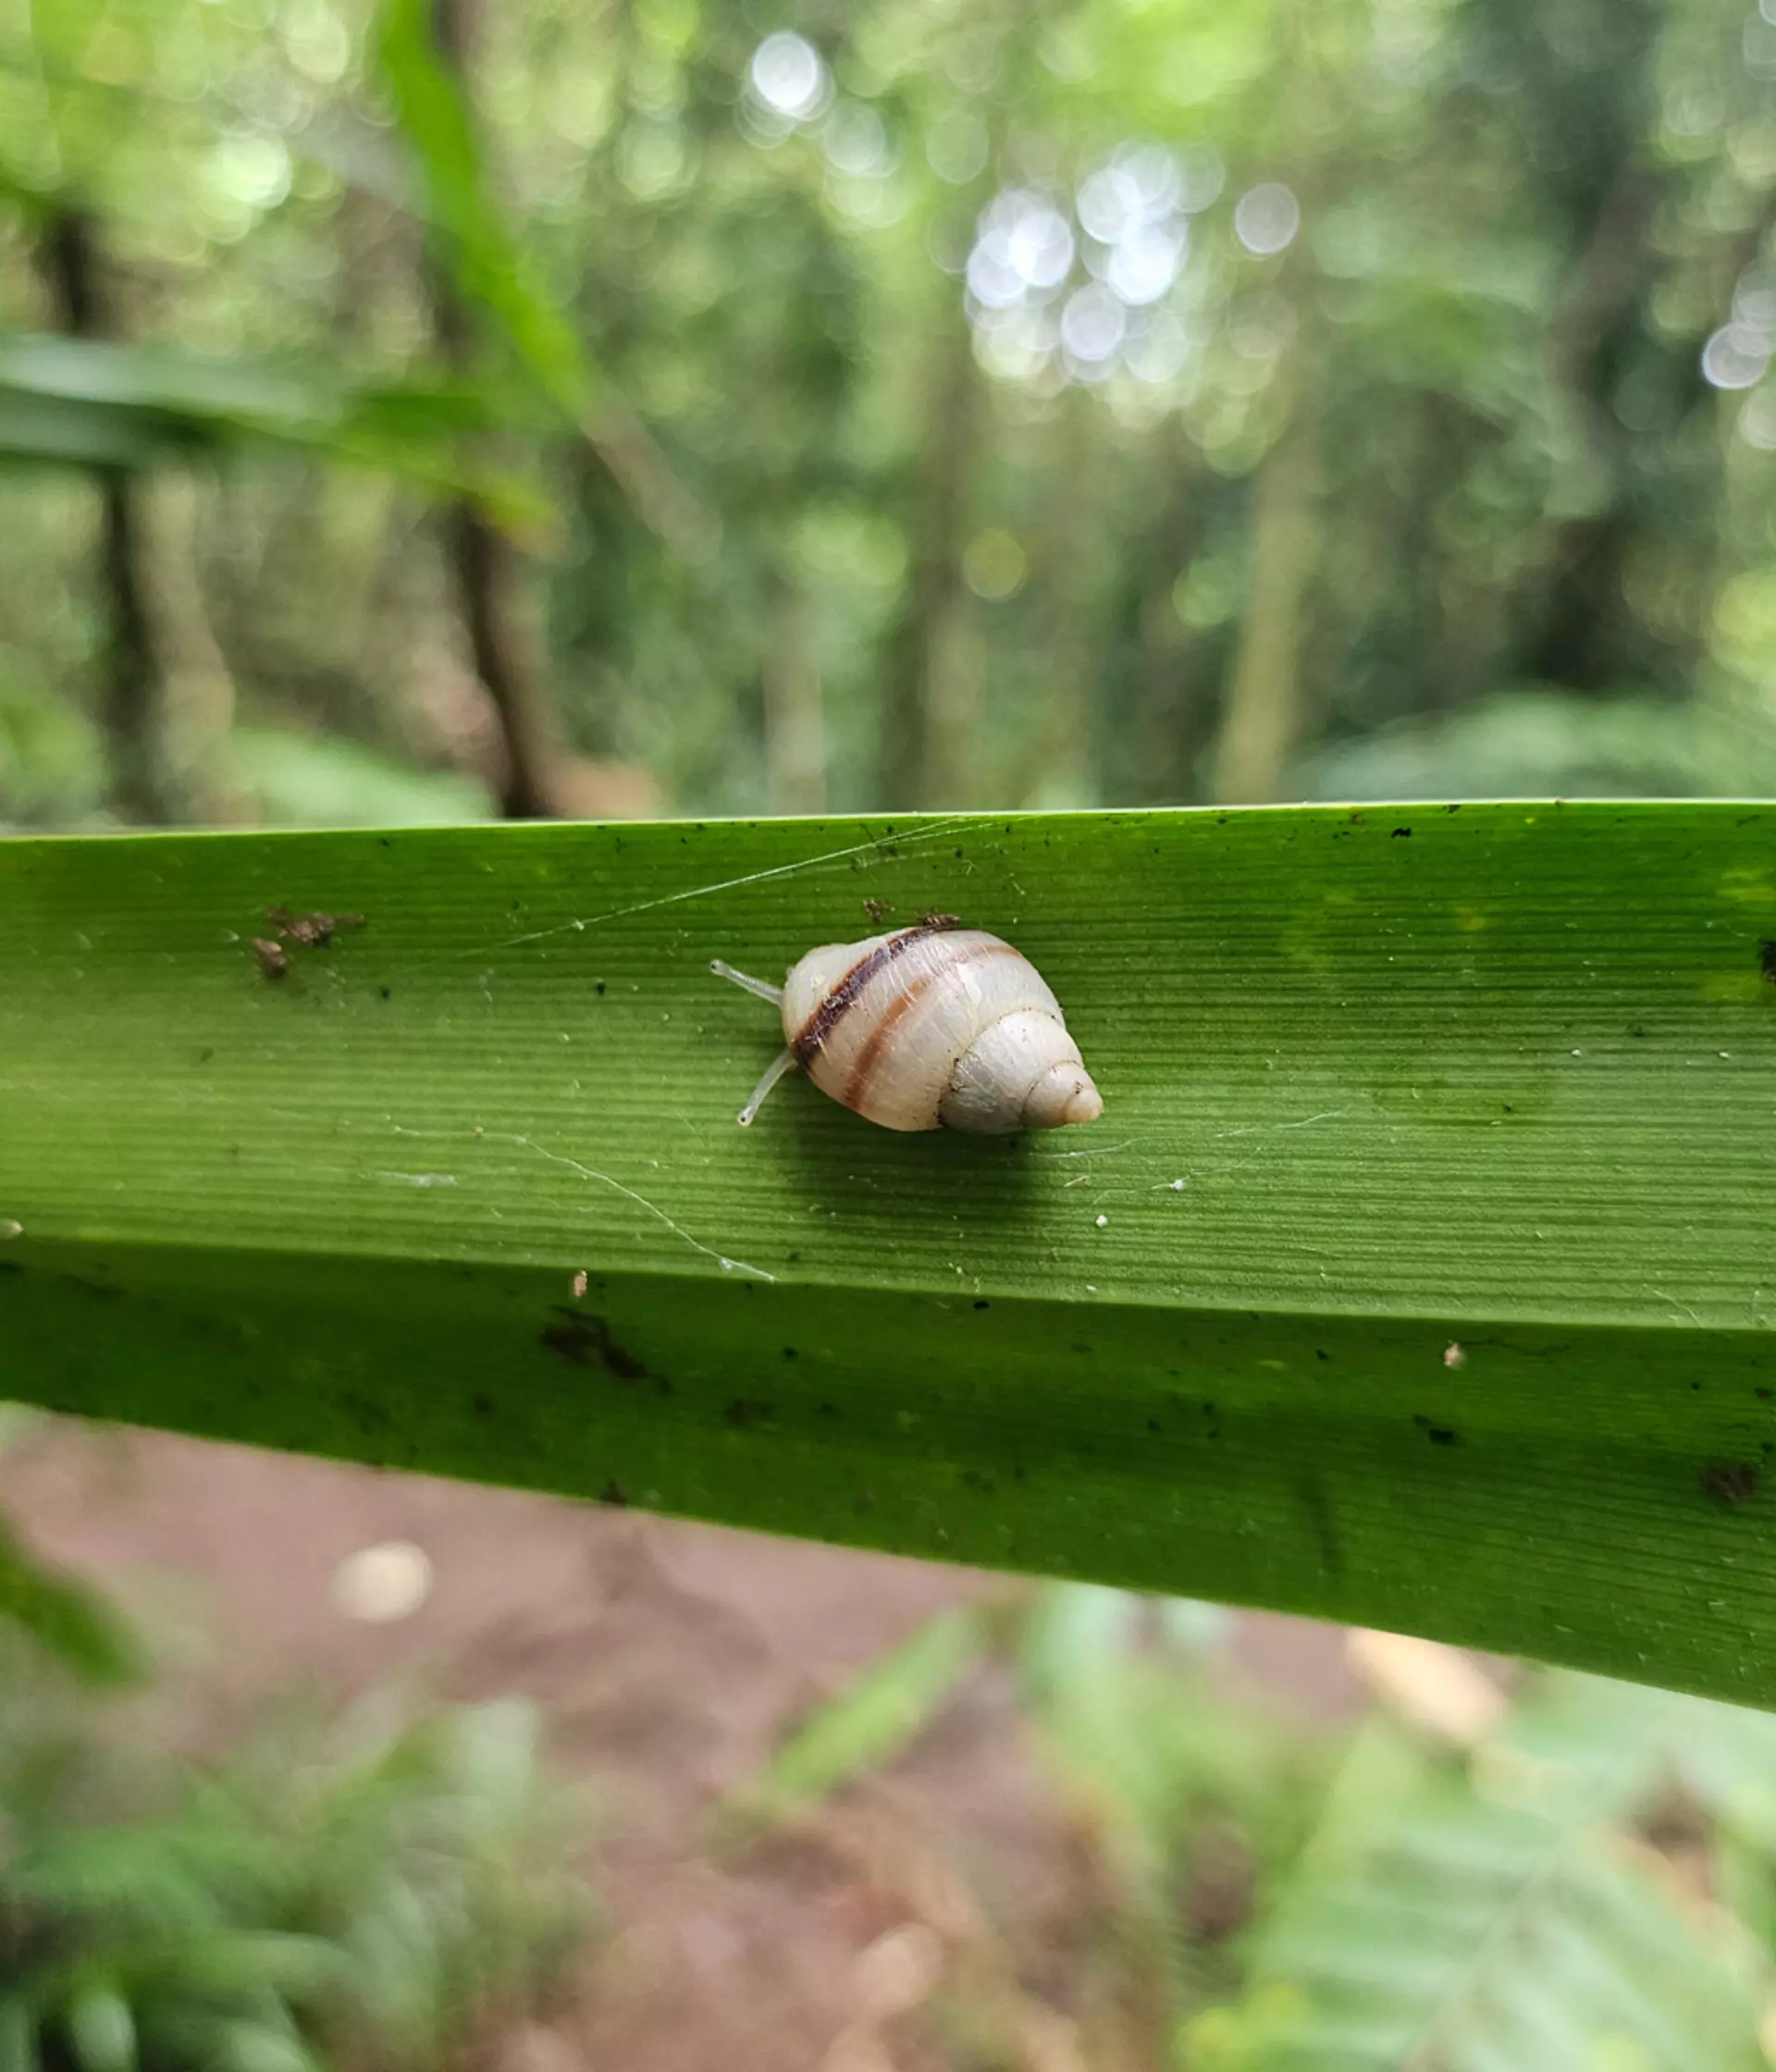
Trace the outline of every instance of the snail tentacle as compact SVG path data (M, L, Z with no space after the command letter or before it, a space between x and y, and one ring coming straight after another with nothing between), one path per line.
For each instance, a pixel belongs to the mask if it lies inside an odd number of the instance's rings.
M779 1053L739 1113L737 1119L741 1127L749 1127L759 1107L779 1080L796 1067L797 1062L794 1051L786 1047Z
M783 989L738 970L721 958L711 959L710 968L714 973L734 983L746 991L774 1005L781 1005Z

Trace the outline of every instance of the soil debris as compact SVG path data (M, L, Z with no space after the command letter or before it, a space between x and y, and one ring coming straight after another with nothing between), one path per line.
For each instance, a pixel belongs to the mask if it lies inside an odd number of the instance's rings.
M1718 1460L1708 1463L1701 1473L1700 1486L1704 1494L1724 1506L1736 1507L1748 1502L1757 1496L1760 1483L1759 1470L1753 1463L1737 1461Z
M294 916L283 905L266 908L265 918L282 938L308 947L328 947L337 933L360 930L366 924L362 913L336 914L314 910L301 916Z

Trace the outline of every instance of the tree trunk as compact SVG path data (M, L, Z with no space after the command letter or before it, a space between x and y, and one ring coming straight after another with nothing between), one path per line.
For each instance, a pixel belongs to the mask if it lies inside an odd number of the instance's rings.
M1546 594L1524 658L1528 676L1585 689L1609 688L1622 669L1620 641L1624 569L1641 528L1624 478L1628 443L1614 416L1613 395L1639 335L1641 297L1656 264L1648 236L1656 193L1649 179L1636 166L1626 165L1602 196L1571 289L1548 328L1548 357L1554 381L1577 416L1595 467L1608 479L1607 496L1598 510L1561 521L1551 537Z
M509 819L549 818L556 814L554 742L541 686L541 670L521 602L522 570L513 546L471 501L458 499L445 512L446 553L469 643L474 672L487 693L499 724L503 762L499 786L502 815Z
M234 773L231 739L236 709L236 688L229 663L216 637L201 576L198 524L201 506L198 480L190 471L169 466L132 487L140 529L139 563L144 576L161 695L160 750L162 796L182 819L205 824L240 825L253 819L253 802Z
M100 666L99 711L110 759L109 795L113 809L125 820L158 822L166 818L160 777L161 684L143 575L134 478L127 468L102 465L92 470L100 495L101 539L100 565L105 624ZM83 211L68 207L51 217L42 246L42 257L61 328L79 338L104 338L108 330L93 220Z
M967 494L977 438L979 386L968 324L959 308L946 314L944 336L933 374L927 420L929 432L914 500L911 562L901 611L886 643L879 787L882 804L893 810L927 807L940 795L961 796L969 790L966 771L938 766L939 730L933 721L944 702L942 675L947 629L958 598ZM948 747L954 730L944 729Z
M1053 427L1054 477L1065 487L1051 499L1040 548L1039 584L1048 632L1045 644L1046 707L1036 728L1017 795L1021 803L1036 808L1078 808L1096 804L1103 792L1095 735L1101 709L1104 645L1096 589L1102 506L1090 494L1100 399L1077 388L1059 396Z
M1214 713L1213 679L1216 660L1201 631L1184 625L1175 596L1178 580L1201 551L1206 532L1206 513L1219 479L1208 477L1193 447L1179 441L1161 516L1137 556L1133 600L1134 626L1133 696L1117 728L1118 757L1108 773L1106 796L1141 802L1182 802L1197 796L1199 764Z
M1213 761L1213 796L1221 803L1255 803L1276 799L1301 725L1300 653L1307 598L1318 549L1319 425L1310 402L1304 402L1260 466L1254 487L1247 599Z
M762 662L768 797L771 813L819 814L826 804L826 761L822 687L814 634L812 605L805 586L789 576L779 576L774 585L771 635Z
M522 563L514 548L471 500L458 499L445 512L444 532L447 561L468 639L474 670L488 696L501 735L504 766L500 782L500 808L507 819L549 818L558 810L555 782L558 745L539 648L524 612ZM441 62L454 76L465 101L482 26L481 0L433 0L433 37ZM475 355L475 322L444 266L434 265L429 275L435 330L447 359L458 374L470 375Z

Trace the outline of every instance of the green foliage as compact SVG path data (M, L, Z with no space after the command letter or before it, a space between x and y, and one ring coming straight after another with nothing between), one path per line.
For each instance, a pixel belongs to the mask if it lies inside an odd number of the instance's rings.
M471 489L511 515L535 518L537 504L510 480L466 468L456 457L461 436L490 423L488 400L472 388L413 383L354 389L309 372L203 355L163 345L132 345L105 339L0 334L0 462L142 469L166 459L224 459L265 443L291 447L339 462L387 468L437 489Z
M1075 1585L1042 1590L1030 1604L1013 1652L1030 1752L1061 1807L1092 1836L1113 1909L1094 1938L1096 1967L1161 2027L1240 1979L1227 1942L1260 1891L1300 1844L1309 1798L1326 1758L1294 1724L1225 1679L1218 1659L1229 1625L1210 1608L1174 1599L1145 1603L1120 1592Z
M250 723L312 723L386 745L410 686L374 652L332 652L332 599L373 567L397 652L423 677L445 621L433 535L337 463L367 459L443 494L463 476L551 561L539 571L549 685L574 748L639 762L690 811L1195 800L1240 772L1244 793L1731 792L1773 759L1770 615L1745 616L1771 522L1776 395L1767 377L1771 31L1733 0L1667 0L1552 18L1465 6L1085 5L1059 17L874 0L842 21L796 7L766 25L732 11L479 6L465 77L437 48L429 0L307 0L268 26L233 6L41 0L0 37L0 322L41 331L40 243L57 208L88 210L113 261L117 328L250 380L294 365L352 403L316 426L328 490L303 502L271 451L238 456L194 552L212 594L251 582L255 608L217 629ZM91 557L91 534L27 526L0 642L68 702L89 697L94 666L65 622ZM493 349L462 362L512 481L480 483L444 426L395 422L388 400L426 387L439 344L421 256L428 241ZM31 388L0 408L7 445L134 462L217 426ZM1072 245L1063 279L967 288L969 252L1034 209ZM1088 186L1144 166L1180 198L1131 262ZM774 105L751 72L767 32L799 35L811 93ZM1300 204L1299 228L1274 249L1241 233L1241 198L1282 188ZM1063 311L1122 282L1100 314L1123 342L1092 359L1061 340ZM258 629L271 596L296 634L273 668ZM29 769L13 790L63 796ZM1230 732L1259 745L1230 765Z
M93 1687L142 1682L148 1661L138 1635L99 1593L50 1573L0 1525L0 2068L20 2072L317 2072L325 2066L426 2067L445 2061L488 2017L532 2003L558 1973L591 1922L586 1896L571 1866L583 1830L578 1808L542 1763L534 1712L511 1701L410 1716L385 1696L330 1719L311 1704L288 1704L218 1759L191 1765L155 1739L140 1710L107 1720L94 1708Z
M120 1687L137 1681L147 1667L143 1647L128 1622L101 1593L49 1568L21 1542L4 1519L0 1517L0 1648L15 1655L26 1642L89 1687ZM28 1408L0 1400L0 1454L28 1434L38 1415Z
M506 228L489 192L475 132L460 81L442 61L433 35L434 0L384 0L378 18L376 58L400 116L403 136L418 159L432 226L443 235L447 261L462 291L492 318L521 363L574 425L582 423L595 395L595 376L581 344L550 294L535 277L534 263Z
M472 822L488 818L490 804L486 789L469 778L447 772L420 772L386 754L339 737L310 737L268 727L240 729L233 737L238 775L255 796L261 818L271 826L397 827Z
M1182 1650L1171 1637L1180 1608L1071 1586L1036 1592L1016 1616L976 1628L974 1668L1008 1648L1026 1733L1075 1832L1083 1821L1103 1871L1098 1919L1073 1927L1087 1964L1068 1988L1084 2062L1125 2062L1128 2008L1142 2008L1153 2054L1194 2072L1686 2072L1761 2066L1760 2026L1776 1972L1768 1896L1776 1839L1770 1819L1776 1729L1770 1716L1571 1674L1535 1674L1470 1746L1443 1745L1377 1708L1353 1727L1340 1755L1252 1696L1204 1632ZM937 1628L919 1628L882 1663L917 1660ZM834 1727L852 1708L848 1693L831 1708ZM801 1732L810 1741L828 1725L820 1713Z
M0 824L77 824L98 787L101 755L96 731L88 716L62 698L13 650L0 655Z
M821 1705L779 1750L766 1770L723 1803L722 1825L746 1827L786 1819L829 1796L867 1771L892 1763L947 1702L965 1671L972 1665L980 1640L981 1622L978 1614L951 1610L918 1628L906 1643L884 1655L840 1695Z
M1495 696L1449 719L1410 722L1318 756L1306 772L1313 796L1354 799L1436 799L1464 794L1494 797L1610 796L1763 794L1776 788L1776 742L1757 713L1728 700L1674 702L1635 697L1583 699L1547 690Z
M1016 1650L1025 1709L1041 1758L1069 1798L1091 1811L1132 1906L1137 1900L1156 1914L1172 1902L1179 1856L1213 1819L1230 1821L1268 1861L1297 1835L1301 1790L1313 1772L1314 1759L1288 1726L1249 1703L1216 1696L1212 1671L1224 1629L1193 1634L1182 1647L1175 1637L1178 1599L1153 1606L1117 1592L1073 1586L1045 1590L1036 1598Z
M537 1758L536 1722L525 1707L507 1702L401 1720L380 1700L334 1721L294 1708L219 1760L183 1770L176 1758L135 1748L56 1701L26 1660L10 1652L0 1709L0 1815L8 1842L0 1868L0 2065L28 2068L68 2065L81 2072L268 2072L350 2066L421 2067L444 2062L489 2016L530 2003L558 1970L588 1925L585 1894L569 1866L576 1822Z
M1718 1735L1730 1744L1755 1733L1767 1762L1776 1750L1770 1720L1620 1686L1555 1677L1535 1685L1503 1727L1461 1761L1410 1745L1386 1721L1364 1728L1331 1795L1326 1819L1273 1898L1254 1940L1243 1995L1194 2022L1186 2062L1219 2072L1380 2072L1407 2066L1435 2072L1621 2064L1659 2072L1763 2065L1758 2024L1771 1977L1771 1954L1728 1917L1709 1913L1635 1830L1658 1812L1672 1776L1687 1770Z
M71 1579L53 1573L19 1543L4 1521L0 1519L0 1630L11 1627L92 1684L113 1685L133 1682L144 1666L141 1646L127 1623L101 1596Z

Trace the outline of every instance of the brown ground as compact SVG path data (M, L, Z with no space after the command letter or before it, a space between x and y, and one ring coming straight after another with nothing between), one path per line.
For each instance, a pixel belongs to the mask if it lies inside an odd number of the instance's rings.
M213 1733L270 1693L305 1680L345 1696L394 1674L453 1698L522 1694L545 1708L555 1758L592 1787L603 1831L592 1869L614 1930L591 1964L575 2005L554 2026L513 2039L501 2056L510 2072L923 2072L936 2064L893 2017L925 1996L941 1974L998 2007L1031 2072L1078 2068L1066 2028L997 1969L971 1893L995 1917L1049 1922L1059 1942L1085 1900L1077 1850L1023 1765L1004 1697L974 1688L892 1772L825 1824L818 1840L776 1843L735 1861L709 1852L704 1818L715 1794L754 1770L796 1720L936 1609L1010 1585L972 1572L161 1436L42 1426L0 1462L0 1503L43 1557L102 1579L163 1631L204 1635L187 1668L194 1733ZM396 1624L361 1624L338 1610L328 1588L342 1559L388 1539L417 1542L434 1565L431 1597ZM1243 1622L1240 1650L1258 1674L1320 1708L1348 1695L1336 1629L1256 1617Z

